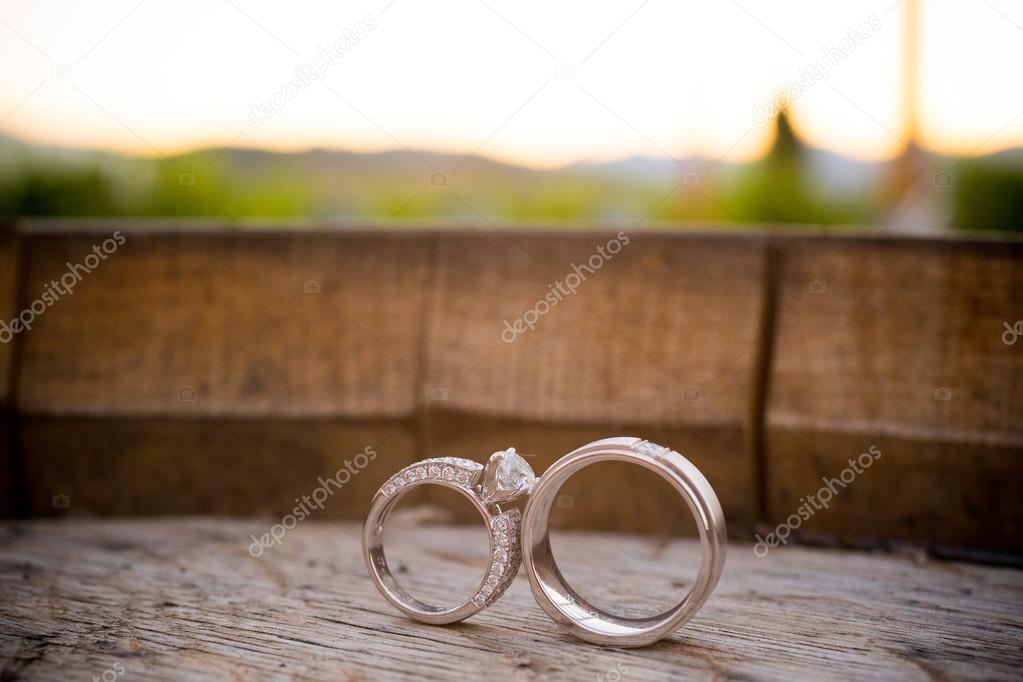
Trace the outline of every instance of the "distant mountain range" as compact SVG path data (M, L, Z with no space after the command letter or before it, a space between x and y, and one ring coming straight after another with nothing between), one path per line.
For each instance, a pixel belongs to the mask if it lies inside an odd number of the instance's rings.
M395 149L377 152L358 152L320 148L294 152L284 152L247 148L205 148L169 157L168 161L184 164L209 158L235 169L247 169L257 175L272 169L286 168L316 175L341 176L383 176L397 178L420 176L436 172L462 175L483 174L510 180L521 180L528 176L571 177L592 177L639 183L674 183L686 171L705 172L709 167L712 173L725 179L746 165L694 156L675 158L639 155L606 162L581 161L553 169L538 169L495 160L482 155L467 155L432 151ZM109 167L151 164L155 159L145 156L131 156L111 152L40 145L24 142L0 133L0 173L16 171L27 163L47 163ZM806 158L812 173L837 192L854 191L865 186L886 166L887 162L864 162L808 146Z
M932 193L915 207L920 217L893 209L883 192L893 176L893 162L863 162L802 144L789 133L788 144L777 147L763 160L742 164L691 156L680 158L637 156L606 162L578 162L554 169L536 169L498 161L484 156L401 149L367 153L317 148L295 153L245 148L207 148L163 158L33 144L0 134L0 214L219 216L231 220L247 217L354 217L385 221L438 218L479 221L657 221L792 222L865 224L886 222L890 214L941 228L952 222L957 196ZM1010 229L1023 221L1015 204L1018 175L1023 167L1023 149L1013 149L969 162L1001 169L997 193L973 176L973 188L989 202L1008 204L987 209L980 200L970 200L981 209L968 219L983 222L992 213ZM959 159L927 154L924 169L956 169Z

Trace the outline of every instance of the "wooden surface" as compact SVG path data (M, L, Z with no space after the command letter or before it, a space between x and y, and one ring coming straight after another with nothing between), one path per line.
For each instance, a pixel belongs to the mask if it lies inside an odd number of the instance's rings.
M173 419L107 419L68 417L59 419L25 418L20 426L29 488L29 509L32 514L97 514L142 515L155 513L245 515L288 512L296 505L294 500L318 487L318 477L330 478L357 454L370 446L379 456L345 486L343 494L332 496L323 513L334 518L364 516L375 491L396 469L413 462L414 434L408 422L371 420L256 420L219 418L193 421ZM67 496L67 508L53 507L53 496Z
M584 442L611 435L636 435L671 445L695 461L717 490L734 535L747 538L790 518L804 498L871 445L883 449L885 460L795 533L802 540L859 543L890 539L1019 555L1023 542L1023 343L1002 344L1003 324L1023 319L1023 246L1021 242L673 231L629 233L630 242L511 344L503 342L504 321L515 321L616 235L615 231L299 229L238 228L177 222L39 222L22 226L15 268L0 270L0 299L13 300L15 274L25 282L14 307L23 307L69 262L78 262L115 229L123 229L127 242L20 337L10 370L12 431L1 443L15 445L23 514L280 514L348 454L373 445L381 456L346 496L332 501L330 517L361 519L373 487L402 465L427 456L458 455L480 459L511 445L529 454L537 472ZM605 477L602 495L576 495L568 524L633 532L674 532L672 496L651 495L635 471ZM52 506L58 494L71 498L68 508Z
M0 530L0 679L85 680L101 677L131 679L545 680L804 679L1018 679L1023 657L1023 571L932 561L916 553L892 556L819 549L778 549L756 559L748 544L732 544L719 589L694 620L668 640L638 651L601 648L564 636L535 604L522 571L499 603L458 626L426 626L404 619L377 594L363 567L356 524L305 522L285 535L281 545L254 559L247 551L250 533L264 533L272 521L155 520L6 523ZM657 612L691 584L698 560L695 542L576 532L555 535L555 549L570 581L602 605L632 614ZM478 528L420 527L408 514L389 525L388 541L400 579L422 594L452 593L453 584L469 588L482 572L487 553Z
M416 234L288 235L230 233L179 234L128 230L125 244L82 281L74 293L43 314L25 342L18 399L22 413L51 415L349 417L395 418L410 415L415 408L422 316L427 289L430 239ZM65 270L66 262L78 263L106 236L102 233L33 234L27 275L28 291L35 291Z
M15 479L20 476L14 456L14 446L12 441L14 428L11 398L12 367L15 340L4 343L0 342L0 517L10 515L16 511L15 494ZM16 310L16 278L18 273L14 231L0 221L0 319L9 324L10 320L18 314Z
M1023 499L1023 339L1011 346L1002 341L1005 326L1023 318L1023 245L904 240L899 242L793 239L785 246L776 319L777 330L766 421L770 523L780 523L800 505L800 498L821 488L821 477L836 477L852 458L876 446L883 458L840 494L840 503L806 523L802 531L828 531L842 536L927 537L935 543L1017 550L1023 545L1023 505L1010 502Z
M446 453L482 459L510 445L534 454L538 471L568 450L613 432L657 436L685 451L710 476L736 528L753 526L757 513L750 405L761 301L762 248L738 235L677 237L637 235L529 332L511 344L502 341L503 320L515 320L616 234L612 232L531 232L525 237L498 237L492 233L340 231L202 231L125 228L126 243L40 319L25 343L19 374L19 433L30 514L66 513L50 503L56 494L70 497L70 510L111 514L284 512L311 481L334 470L327 460L372 444L381 454L360 491L332 503L330 514L361 519L375 485L414 459ZM26 289L34 292L106 237L105 229L71 230L42 223L27 230ZM600 497L581 501L573 520L584 527L599 521L622 530L669 531L673 498L645 497L640 515L624 516Z

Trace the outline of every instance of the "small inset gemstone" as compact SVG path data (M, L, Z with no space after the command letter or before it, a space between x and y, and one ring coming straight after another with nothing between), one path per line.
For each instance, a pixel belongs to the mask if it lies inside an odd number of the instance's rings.
M489 584L484 584L480 591L485 595L489 596L493 594L494 590L493 586Z
M668 448L649 441L644 441L634 446L635 449L643 454L650 456L656 457L661 455L669 450Z
M462 470L457 472L457 480L459 483L468 484L470 477L467 471Z
M430 465L428 469L428 473L430 478L435 478L435 479L440 477L440 467L437 465Z
M508 554L506 550L501 548L497 548L499 549L495 550L494 557L497 562L503 563L507 562L508 558Z
M455 471L453 467L449 466L444 466L442 470L442 477L446 480L454 480L455 475Z
M508 521L504 516L499 516L494 520L493 525L495 529L499 531L503 531L507 529L508 525Z
M427 478L427 471L425 467L419 467L415 469L415 474L416 478L421 480Z

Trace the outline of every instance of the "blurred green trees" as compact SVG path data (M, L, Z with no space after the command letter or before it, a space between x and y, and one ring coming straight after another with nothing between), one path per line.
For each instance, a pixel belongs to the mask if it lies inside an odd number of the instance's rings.
M146 216L211 217L230 221L257 218L367 219L392 224L422 219L458 220L476 223L611 222L650 226L658 223L707 222L759 224L883 225L894 209L884 191L892 164L860 162L809 147L801 141L784 110L774 119L775 142L763 159L742 165L694 159L635 158L606 164L578 164L555 170L532 170L477 157L401 151L364 154L319 149L290 154L247 149L204 150L168 158L150 159L34 147L0 136L0 216ZM1023 230L1023 154L1018 150L984 158L964 160L930 159L948 168L956 183L939 198L947 218L941 226L983 230Z

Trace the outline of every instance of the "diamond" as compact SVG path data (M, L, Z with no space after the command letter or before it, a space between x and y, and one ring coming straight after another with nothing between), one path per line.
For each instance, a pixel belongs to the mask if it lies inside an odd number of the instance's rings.
M421 480L427 478L427 471L425 467L417 467L415 471L416 478Z
M464 484L468 484L470 479L469 472L462 470L457 473L457 482Z
M529 464L520 456L516 452L515 448L510 448L506 450L493 453L484 469L483 498L486 503L506 502L522 495L531 492L536 483L537 479Z
M454 480L455 476L455 472L453 466L444 466L442 470L442 477L446 480Z
M659 457L669 450L669 448L660 445L649 441L642 441L633 446L633 449L643 454L653 457Z
M435 478L435 479L440 477L440 467L437 465L430 465L428 469L428 473L430 478Z
M480 591L485 595L490 596L494 591L494 587L489 584L484 584Z
M508 555L506 549L499 548L494 552L494 557L497 562L504 563L508 561Z

